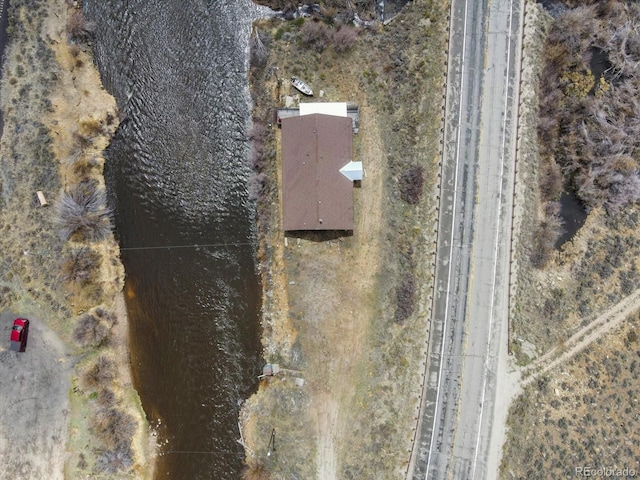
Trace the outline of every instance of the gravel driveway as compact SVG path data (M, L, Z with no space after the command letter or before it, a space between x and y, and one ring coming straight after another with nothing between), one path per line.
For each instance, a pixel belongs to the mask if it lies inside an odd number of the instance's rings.
M73 360L63 342L45 325L38 319L31 317L27 348L24 354L9 350L9 337L13 320L19 316L7 310L0 312L0 411L4 412L0 419L0 478L49 480L62 479L68 423L68 396Z

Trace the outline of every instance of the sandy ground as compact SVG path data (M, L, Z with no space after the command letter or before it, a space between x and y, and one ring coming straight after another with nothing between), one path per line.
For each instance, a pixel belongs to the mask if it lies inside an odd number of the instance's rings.
M67 348L57 335L39 318L30 318L30 327L26 351L22 353L9 350L9 333L16 314L5 309L0 315L0 334L3 341L0 351L0 377L2 381L2 393L0 397L0 411L4 412L0 419L0 479L62 479L69 417L69 399L70 377L74 364L74 357L70 356Z

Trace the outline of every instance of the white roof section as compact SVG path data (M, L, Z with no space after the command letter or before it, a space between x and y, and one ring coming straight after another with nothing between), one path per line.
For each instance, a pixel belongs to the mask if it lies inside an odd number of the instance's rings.
M352 181L357 181L362 180L364 172L362 166L362 162L358 161L350 161L342 167L339 171L347 178Z
M347 102L310 102L308 103L299 103L299 112L300 116L314 114L323 114L343 117L347 117Z

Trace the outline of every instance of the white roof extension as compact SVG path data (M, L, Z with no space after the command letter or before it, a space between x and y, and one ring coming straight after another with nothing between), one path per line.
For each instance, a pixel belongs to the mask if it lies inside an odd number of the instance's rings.
M299 112L300 116L312 114L323 114L343 117L347 117L347 102L317 102L301 103L299 104Z

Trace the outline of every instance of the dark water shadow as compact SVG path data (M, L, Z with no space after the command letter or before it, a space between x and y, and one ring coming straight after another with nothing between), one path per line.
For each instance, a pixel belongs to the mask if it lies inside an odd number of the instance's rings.
M588 213L584 205L575 193L571 192L563 192L559 200L560 206L559 216L561 219L563 227L562 233L559 237L554 245L556 249L560 248L563 244L571 240L574 236L585 223Z

